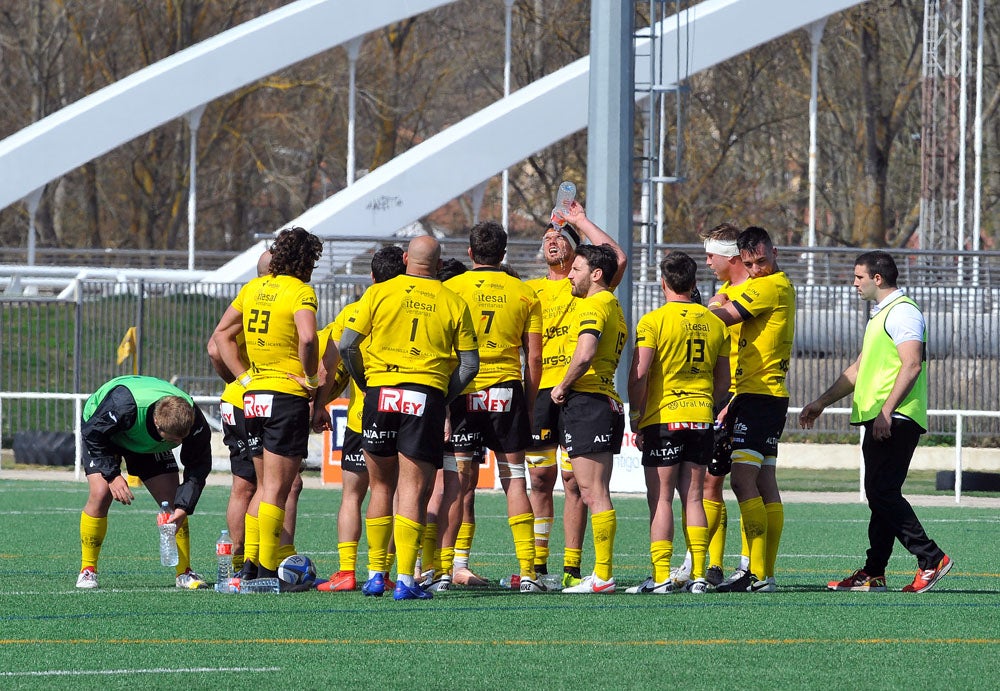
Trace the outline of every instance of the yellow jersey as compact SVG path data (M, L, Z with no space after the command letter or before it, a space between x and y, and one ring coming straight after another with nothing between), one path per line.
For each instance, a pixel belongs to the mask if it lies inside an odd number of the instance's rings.
M581 334L587 333L594 334L598 339L597 349L589 368L571 387L572 391L604 394L613 398L620 403L620 398L614 387L614 376L626 341L628 329L623 312L614 294L608 290L603 290L591 296L577 300L573 321L566 343L566 353L571 358Z
M303 310L311 311L314 321L317 308L317 299L313 288L299 279L288 275L274 276L268 275L252 279L241 290L231 305L241 313L248 357L250 361L252 381L248 390L263 390L287 393L307 398L311 395L287 375L306 376L298 354L299 339L294 314Z
M364 394L357 385L353 378L349 378L349 401L347 411L347 428L360 434L362 430L362 417ZM346 305L333 321L322 330L328 337L323 341L331 341L334 347L342 338L345 325L350 315L352 315L357 306L357 302ZM364 341L362 347L362 355L364 358ZM342 361L338 366L338 370L343 367ZM328 372L328 376L337 376Z
M786 384L793 342L795 320L796 298L795 291L784 272L777 272L768 276L750 279L736 287L737 294L732 299L741 314L751 315L742 322L739 344L737 369L734 376L736 394L755 393L787 398L789 394Z
M739 342L742 324L738 323L728 326L731 345L729 354L730 374L730 393L735 393L736 373L738 366L738 356ZM743 284L733 286L730 282L726 281L719 290L719 292L728 296L731 301L740 293Z
M243 400L243 396L246 389L238 380L234 379L235 380L226 384L220 398L223 403L228 403L242 410L244 405ZM245 336L242 331L237 334L236 339L237 346L241 353L246 354Z
M471 316L476 327L479 348L480 366L478 374L463 393L479 391L500 383L523 379L520 353L524 335L528 333L542 333L542 320L540 303L533 289L523 282L500 269L491 267L481 267L458 275L443 284L462 297L469 307Z
M567 349L566 345L577 300L572 294L572 285L568 278L557 280L551 280L546 277L526 280L525 284L532 288L540 301L542 325L542 372L539 388L544 389L552 388L562 381L572 353L572 349Z
M370 386L394 386L405 383L427 385L447 393L449 380L458 362L456 350L469 351L478 349L476 333L468 307L463 299L434 278L404 274L370 286L358 302L356 311L347 318L346 326L364 336L372 336L362 348L367 382Z
M646 406L638 427L675 422L713 423L714 384L713 371L719 356L728 357L730 350L730 336L726 324L708 309L695 303L669 302L661 307L643 316L637 325L635 347L652 349L654 353L647 379Z

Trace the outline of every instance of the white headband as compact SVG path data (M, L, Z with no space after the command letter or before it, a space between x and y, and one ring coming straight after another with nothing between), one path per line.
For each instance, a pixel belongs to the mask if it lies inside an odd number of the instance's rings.
M713 239L707 239L704 244L706 253L729 257L739 256L740 252L735 241L724 241Z

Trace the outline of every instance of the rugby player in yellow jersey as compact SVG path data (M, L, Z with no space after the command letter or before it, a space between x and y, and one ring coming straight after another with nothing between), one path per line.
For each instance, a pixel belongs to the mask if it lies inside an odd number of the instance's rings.
M631 427L642 455L650 517L650 550L653 574L642 583L625 592L664 594L676 591L670 572L674 533L672 499L676 488L683 504L685 538L692 554L691 580L684 586L687 591L701 595L709 589L705 578L708 528L703 502L704 477L714 449L714 408L726 401L729 385L729 334L726 325L706 308L691 301L691 293L696 287L697 264L684 252L671 252L660 262L661 286L667 304L643 316L639 321L628 383Z
M549 393L552 403L563 408L560 430L561 442L569 457L583 500L590 512L595 552L595 570L578 584L563 589L563 593L612 593L616 590L613 574L613 551L617 521L610 495L610 483L614 454L620 452L624 429L623 405L614 387L615 372L627 339L627 325L621 307L608 285L608 278L617 275L618 264L614 249L608 245L583 245L576 248L576 256L569 274L573 295L582 300L576 305L565 352L571 356L563 378Z
M711 586L718 586L726 580L723 571L728 516L723 494L725 477L731 470L731 431L721 424L726 408L718 409L713 456L705 475L703 503L709 530L708 567L705 578ZM723 282L719 291L731 296L738 294L739 286L750 277L742 262L736 242L741 230L729 223L723 223L701 234L704 241L707 265L719 280ZM729 327L731 346L729 359L731 386L725 404L732 398L741 325L735 324ZM690 578L692 561L689 549L683 563L670 573L675 587L682 587ZM742 543L740 564L729 579L734 580L743 576L748 569L749 561L745 536L741 530ZM712 303L709 307L719 307L720 303Z
M710 585L717 586L723 582L724 576L723 567L728 519L728 514L723 498L724 480L731 470L731 430L720 422L725 419L726 408L717 412L717 424L715 450L705 478L703 502L708 520L709 532L709 567L706 573L706 579ZM743 264L737 244L740 229L728 223L722 223L703 236L705 241L706 263L720 281L724 281L719 291L731 297L738 294L743 283L749 279L749 273ZM729 325L731 348L729 356L730 374L730 390L725 402L727 406L734 392L741 324ZM749 568L749 558L745 535L741 528L741 555L739 565L730 579L735 580L743 576ZM714 302L709 308L722 306Z
M612 248L618 262L618 272L607 281L611 290L620 283L627 264L627 257L615 241L587 217L583 206L574 200L565 214L569 224L560 229L549 224L543 237L542 253L549 270L546 276L525 282L536 291L542 306L543 335L542 344L542 376L532 418L532 445L525 456L531 483L530 498L535 519L536 573L540 576L547 573L548 543L554 517L553 492L559 470L556 465L560 408L552 403L548 391L562 380L570 355L564 351L576 302L568 276L573 262L575 247L580 244L579 232L593 245L606 244ZM561 469L565 498L563 518L565 551L562 583L564 587L578 584L581 579L580 569L587 512L569 461L564 458Z
M356 589L356 564L362 527L361 516L362 505L369 487L369 476L362 450L362 411L364 396L354 381L350 379L349 399L341 459L343 478L342 496L337 518L339 568L328 581L317 586L317 590L329 592L352 591ZM340 376L341 371L349 379L340 362L337 347L349 318L356 308L357 302L344 306L333 322L320 331L320 345L322 353L321 378L323 382L317 391L313 409L312 428L317 432L331 428L331 419L326 407L335 394L348 382ZM376 250L371 261L371 278L373 283L380 283L404 273L403 252L399 246L391 245ZM369 578L378 572L387 577L386 553L369 549Z
M749 571L744 577L718 586L719 591L773 592L776 588L774 567L783 526L783 510L775 472L778 442L784 428L789 396L786 381L793 341L795 317L795 290L777 263L777 252L767 231L758 227L748 227L736 240L742 261L750 276L734 297L719 293L709 301L721 303L712 311L729 325L741 324L735 381L735 395L726 414L725 423L732 431L732 462L731 485L740 505L741 518L749 549Z
M251 280L241 290L224 314L213 336L223 362L231 372L240 372L236 379L248 387L244 395L244 412L248 437L260 445L250 449L254 457L261 457L257 491L247 512L247 542L253 542L254 517L259 534L258 577L274 577L278 570L280 537L285 515L285 503L307 451L310 420L310 402L318 382L318 351L316 331L316 295L308 282L322 250L322 241L298 226L281 230L271 248L272 255L268 275ZM233 324L242 323L249 364L243 363L233 332Z
M500 481L507 498L508 519L520 568L520 592L532 593L545 590L535 574L534 518L527 492L524 461L525 451L531 440L529 413L533 405L541 375L541 313L538 298L529 286L504 271L500 266L506 251L508 233L496 222L480 222L470 230L469 253L474 268L450 279L444 284L466 300L477 329L480 367L476 377L450 405L451 440L458 464L472 467L474 453L484 445L496 454ZM431 589L447 589L450 584L450 569L460 520L449 520L450 507L444 505L438 515L438 528L441 534L442 573L431 585ZM525 352L525 374L522 381L521 348ZM452 503L460 505L461 497L456 495Z
M227 383L221 396L220 411L223 433L223 440L230 452L230 464L233 477L226 514L227 525L233 544L233 563L240 579L256 578L259 543L246 543L246 514L257 487L257 469L250 448L259 448L259 441L248 442L243 409L244 386L221 360L214 338L210 338L207 345L208 354L218 375ZM302 488L301 474L294 481L285 504L285 516L279 546L279 559L295 554L294 539L298 497ZM242 358L246 358L245 339L240 321L232 326ZM257 275L262 276L268 273L272 253L267 249L258 260ZM254 535L259 535L259 530L253 530ZM263 459L256 458L258 465Z
M372 549L386 549L390 530L396 539L398 576L393 594L395 600L428 599L433 595L416 584L413 575L425 518L426 498L436 469L443 465L446 407L474 379L479 367L477 335L466 302L435 278L440 264L440 244L431 236L414 237L404 255L406 274L372 286L363 295L345 328L339 350L348 371L366 396L363 408L363 447L371 485L366 524L368 541ZM366 595L380 596L384 588L384 576L378 572L362 587ZM392 516L394 494L398 496L396 514Z

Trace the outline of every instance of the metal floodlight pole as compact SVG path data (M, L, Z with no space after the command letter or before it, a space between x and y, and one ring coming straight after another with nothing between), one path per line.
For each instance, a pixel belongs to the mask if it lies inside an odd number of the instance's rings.
M808 161L809 195L807 246L813 249L816 245L816 197L817 175L817 130L818 108L818 75L819 49L827 20L826 18L808 25L808 29L811 43L811 78L809 120L809 157ZM814 281L814 253L809 251L807 261L807 284L812 285Z
M512 7L515 0L504 0L505 4L505 51L504 74L504 98L510 95L512 44ZM502 206L501 213L501 221L503 228L509 232L509 168L504 168L501 175L501 202Z
M204 104L184 114L189 130L189 183L187 217L188 223L188 270L194 270L197 194L197 141L200 122L205 109Z
M983 126L982 119L983 67L985 22L984 5L984 0L979 0L978 7L976 62L976 100L974 120L974 180L973 201L972 248L974 252L978 253L980 249L981 223L982 152ZM979 259L978 254L973 258L974 267L973 278L973 286L979 286Z
M358 37L348 42L346 46L349 62L349 87L347 153L346 166L346 186L354 184L356 167L355 156L356 94L356 66L363 38Z

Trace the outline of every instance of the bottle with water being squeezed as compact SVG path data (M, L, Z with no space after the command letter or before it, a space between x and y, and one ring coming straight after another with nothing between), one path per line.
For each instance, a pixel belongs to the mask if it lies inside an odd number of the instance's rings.
M554 207L551 214L551 222L556 228L561 228L567 223L565 214L571 203L575 200L577 189L575 184L570 181L563 181L560 185L558 189Z

